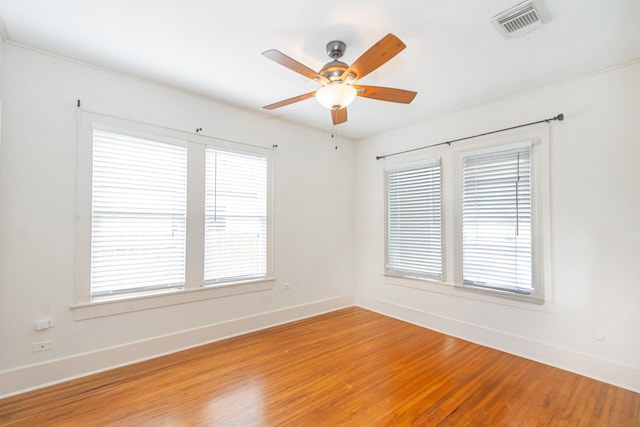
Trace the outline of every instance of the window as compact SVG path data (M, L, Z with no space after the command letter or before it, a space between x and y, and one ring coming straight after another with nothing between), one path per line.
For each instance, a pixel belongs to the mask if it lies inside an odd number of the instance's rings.
M541 128L503 137L465 142L454 146L434 148L429 154L438 156L438 161L421 158L419 153L408 153L394 160L385 169L386 226L385 235L385 283L530 308L532 303L544 303L551 300L549 205L548 131Z
M273 289L272 222L272 149L236 143L82 111L79 117L78 172L77 267L74 318L78 320L244 293Z
M427 163L389 169L386 173L387 197L387 250L386 273L391 275L428 278L442 280L441 170L439 160Z
M217 283L258 278L266 276L267 263L267 163L265 158L256 156L226 152L208 148L206 152L205 271L205 283Z
M464 155L462 159L462 260L463 284L527 294L532 293L532 207L531 174L531 146L521 148L493 151L488 153Z
M187 160L186 144L165 143L102 130L95 130L93 141L92 230L91 251L91 296L93 300L108 299L134 294L181 289L185 284L186 218L186 182Z

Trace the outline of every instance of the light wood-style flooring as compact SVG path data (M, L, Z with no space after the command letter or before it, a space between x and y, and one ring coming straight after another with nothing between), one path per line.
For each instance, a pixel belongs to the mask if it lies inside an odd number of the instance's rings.
M298 426L640 426L640 394L435 332L359 308L353 307L222 341L0 400L0 426L10 426Z

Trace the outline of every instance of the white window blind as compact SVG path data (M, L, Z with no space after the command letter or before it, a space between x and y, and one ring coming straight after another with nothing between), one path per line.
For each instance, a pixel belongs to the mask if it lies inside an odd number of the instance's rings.
M93 300L117 298L128 295L167 291L184 287L185 276L186 189L187 147L101 130L95 128L93 142L91 275L91 296Z
M210 284L267 277L267 159L259 156L228 152L207 148L206 153L205 241L205 283Z
M442 245L441 168L438 162L399 169L388 170L386 174L388 198L387 203L387 253L386 272L393 275L429 278L442 280Z
M464 284L528 294L532 293L532 203L531 146L517 148L463 157L462 249L463 279Z

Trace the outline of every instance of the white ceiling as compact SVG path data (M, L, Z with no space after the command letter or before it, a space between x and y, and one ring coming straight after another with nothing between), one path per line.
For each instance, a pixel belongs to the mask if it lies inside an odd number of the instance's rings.
M317 84L261 56L262 51L275 48L317 71L329 60L325 52L326 43L337 38L348 45L343 61L351 63L388 32L397 35L408 47L398 55L359 82L367 85L395 87L417 91L418 95L411 105L404 105L359 98L349 107L349 121L338 128L341 135L360 138L409 124L427 118L525 90L640 58L640 0L540 0L552 19L544 27L512 40L505 40L490 23L491 17L516 4L521 0L412 0L346 0L334 4L297 0L243 0L239 1L191 0L0 0L0 15L4 24L3 39L103 67L160 82L237 106L324 130L332 129L329 112L311 99L272 111L262 110L261 106L318 89Z

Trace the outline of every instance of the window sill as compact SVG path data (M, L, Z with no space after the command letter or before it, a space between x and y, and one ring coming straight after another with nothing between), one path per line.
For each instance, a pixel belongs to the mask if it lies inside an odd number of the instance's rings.
M132 298L84 303L79 303L71 306L75 321L108 316L131 312L199 301L261 291L272 290L275 286L275 277L251 281L231 283L227 284L182 290L168 293L140 296Z
M514 307L537 311L550 312L551 308L550 301L546 299L542 300L532 296L511 294L505 291L501 291L489 289L484 289L452 283L419 278L394 276L385 274L383 280L384 284L405 287L462 298Z

